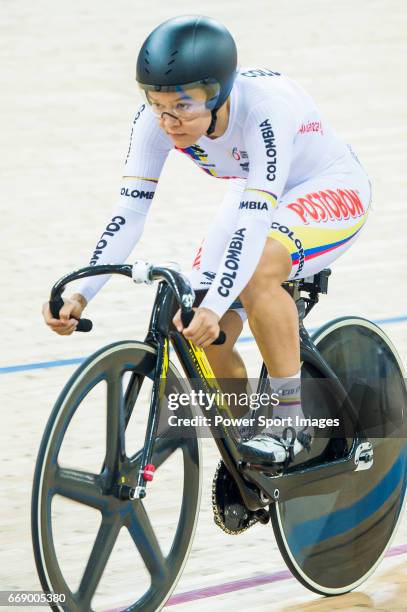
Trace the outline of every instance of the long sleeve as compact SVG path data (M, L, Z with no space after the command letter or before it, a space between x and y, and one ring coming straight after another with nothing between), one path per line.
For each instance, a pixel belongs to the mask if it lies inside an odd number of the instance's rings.
M142 234L146 218L152 202L161 171L171 147L169 140L159 127L156 119L148 108L143 104L138 111L132 125L129 148L124 166L124 171L120 188L119 199L105 228L97 243L90 260L89 265L94 265L108 263L123 263L136 245ZM78 290L89 302L97 293L110 277L105 275L86 278L79 286Z
M193 268L189 276L191 282L194 289L206 289L210 286L218 268L227 243L230 238L230 233L236 220L238 210L236 206L236 200L240 200L246 184L246 179L229 179L227 190L205 237L203 244L202 244L194 261Z
M113 210L112 215L107 225L98 242L91 258L89 265L118 263L122 263L125 261L140 238L142 234L146 217L146 214L119 205ZM88 303L98 292L109 279L110 275L103 275L86 278L79 286L78 290L86 299Z
M278 204L278 200L285 186L291 161L293 143L296 131L295 124L289 109L281 99L271 102L262 102L255 106L249 114L244 127L245 141L249 157L250 168L246 186L241 197L235 201L235 215L230 215L230 237L221 258L221 262L211 287L201 305L212 310L221 317L245 287L254 273L264 248L273 217L273 213Z

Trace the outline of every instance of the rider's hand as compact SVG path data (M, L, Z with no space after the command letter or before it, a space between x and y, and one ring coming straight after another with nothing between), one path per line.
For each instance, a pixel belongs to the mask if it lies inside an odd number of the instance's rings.
M187 328L183 326L180 315L180 309L173 318L173 324L179 332L182 332L185 337L201 348L205 348L209 346L218 338L220 332L219 323L219 317L212 311L206 308L194 309L195 314L193 319Z
M48 302L44 303L42 309L42 313L46 324L55 332L60 335L70 335L75 331L80 317L87 303L86 299L81 294L77 293L72 295L69 299L64 299L64 304L59 313L60 319L54 319L51 313Z

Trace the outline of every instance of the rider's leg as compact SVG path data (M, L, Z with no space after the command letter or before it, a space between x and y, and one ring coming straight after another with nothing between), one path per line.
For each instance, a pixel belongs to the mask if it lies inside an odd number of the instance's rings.
M286 248L276 240L268 239L258 266L252 278L240 297L248 315L249 323L269 373L272 377L273 391L279 391L282 386L288 387L288 391L298 392L298 382L300 366L298 316L294 300L280 285L288 278L291 271L291 258ZM235 379L234 393L251 393L247 381L247 373L243 362L234 345L241 332L243 324L239 315L233 311L227 311L220 323L221 329L225 331L227 339L224 345L206 348L206 353L215 375L219 379ZM283 418L302 416L301 404L290 401L288 406L281 404L279 416ZM231 406L229 407L236 417L247 416L247 406ZM293 380L286 379L292 376L297 377ZM225 393L231 389L223 389ZM291 393L290 400L294 399Z
M249 318L249 323L269 373L273 377L285 378L291 376L297 376L300 369L298 317L296 306L292 298L281 286L291 272L291 258L286 248L276 240L268 239L257 269L240 297ZM250 392L247 383L247 372L243 361L234 346L243 326L240 316L235 311L228 311L221 320L220 327L226 334L227 339L224 345L209 347L205 351L215 375L219 379L236 379L239 389L235 389L236 393ZM247 406L229 406L236 417L247 415ZM293 414L292 407L289 415Z
M230 310L225 313L220 322L220 326L226 335L226 342L222 345L217 345L206 348L205 352L215 376L221 383L234 378L233 392L238 394L247 392L247 373L245 365L240 355L236 349L235 344L243 328L243 323L241 318L237 312ZM234 416L238 418L244 416L247 412L247 407L230 405L230 409ZM225 384L224 392L231 392L232 388L226 388Z
M258 345L269 374L269 378L272 392L279 394L279 403L273 411L274 416L284 419L294 420L303 416L300 398L300 352L298 311L294 301L288 292L282 287L282 283L288 279L292 266L290 254L282 244L272 238L268 238L260 260L254 274L240 297L248 316L249 324Z
M282 416L292 410L292 416L302 410L300 398L296 397L295 379L300 364L298 326L298 317L295 305L289 294L281 288L281 282L286 279L308 277L329 266L357 240L368 216L370 200L370 189L368 180L358 164L350 158L348 175L316 178L295 187L282 196L276 211L264 252L254 275L240 297L249 317L249 323L257 341L270 374L272 387L283 377L294 376L293 388L287 390L287 386L283 391L286 401L277 406L275 412ZM268 436L263 436L263 442L246 449L254 457L263 459L274 452L266 442ZM307 446L307 440L301 431L296 430L301 443L297 448ZM251 441L241 446L250 447ZM289 377L286 384L290 385Z
M291 256L285 246L273 238L268 238L259 263L250 281L239 297L248 315L249 324L260 350L269 374L271 392L278 395L279 402L273 409L273 419L281 418L281 426L277 425L241 445L242 451L263 459L269 456L275 461L284 461L288 455L281 441L289 431L295 455L310 443L310 431L306 436L296 421L303 418L300 393L300 352L298 312L294 301L287 291L282 287L282 283L288 279L292 268Z
M246 368L240 355L234 347L237 339L242 331L243 325L241 317L234 311L228 310L220 321L219 325L226 335L226 342L222 345L211 346L205 349L206 354L216 377L221 379L224 378L243 378L247 377Z
M240 298L248 316L249 324L260 350L270 376L275 377L289 377L297 374L300 368L300 354L298 312L294 301L281 284L288 279L292 267L291 258L286 248L276 240L268 238L261 259L250 281L241 294Z

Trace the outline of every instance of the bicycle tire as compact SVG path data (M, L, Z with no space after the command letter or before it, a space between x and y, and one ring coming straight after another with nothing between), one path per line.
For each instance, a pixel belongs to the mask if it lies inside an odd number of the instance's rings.
M71 591L60 569L52 537L51 502L54 495L62 493L55 484L61 480L61 469L57 465L58 453L72 417L82 400L94 385L95 378L112 371L113 367L122 372L127 371L136 372L148 378L153 378L156 351L150 345L133 341L122 341L104 347L89 357L72 376L61 393L50 416L41 442L34 475L31 512L33 549L39 578L45 592L65 594L66 602L51 605L52 610L67 610L71 612L89 612L97 584L90 599L88 593L85 601L79 588L75 593ZM198 518L201 490L201 447L199 437L185 438L176 448L174 439L158 441L154 451L157 458L170 456L175 449L182 447L183 469L183 482L182 505L174 539L168 555L158 559L165 564L162 575L151 576L151 586L138 600L127 606L126 610L138 610L150 612L161 609L173 591L188 557ZM156 552L156 536L151 536L152 523L145 519L146 511L141 509L142 500L117 500L110 490L100 493L101 473L92 482L92 486L99 487L97 495L92 487L92 498L88 495L87 501L101 503L103 508L117 509L131 514L130 524L136 536L137 541L147 540L148 561L152 566L151 551ZM187 389L175 367L170 361L167 376L167 385L184 393ZM142 529L134 523L134 516L141 517ZM138 470L137 457L142 456L140 451L136 456L134 471ZM143 548L140 544L139 552L145 563ZM102 515L101 530L105 517L103 511L99 508ZM192 415L190 407L185 407L186 413Z
M358 428L373 443L374 453L373 465L369 470L348 472L327 481L322 480L308 488L304 486L288 500L276 502L271 508L271 519L278 546L288 567L299 581L310 590L323 595L338 595L353 590L368 578L379 565L395 534L406 503L407 446L405 436L406 389L403 365L391 341L379 327L365 319L357 317L343 317L328 323L314 333L312 338L319 351L351 394L355 381L369 381L370 392L361 397L358 406ZM381 389L374 388L375 382Z

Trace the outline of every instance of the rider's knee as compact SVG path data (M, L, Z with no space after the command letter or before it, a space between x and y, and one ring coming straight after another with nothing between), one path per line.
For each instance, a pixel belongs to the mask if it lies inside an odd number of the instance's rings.
M241 302L246 310L248 315L264 300L268 300L273 299L273 296L281 290L281 284L287 280L291 271L291 258L286 248L280 243L273 239L268 239L264 249L259 263L252 277L247 285L240 295Z
M248 315L255 314L258 305L266 301L272 300L275 295L281 290L281 284L286 280L285 275L281 273L281 270L271 268L261 274L255 274L240 295L240 299Z

